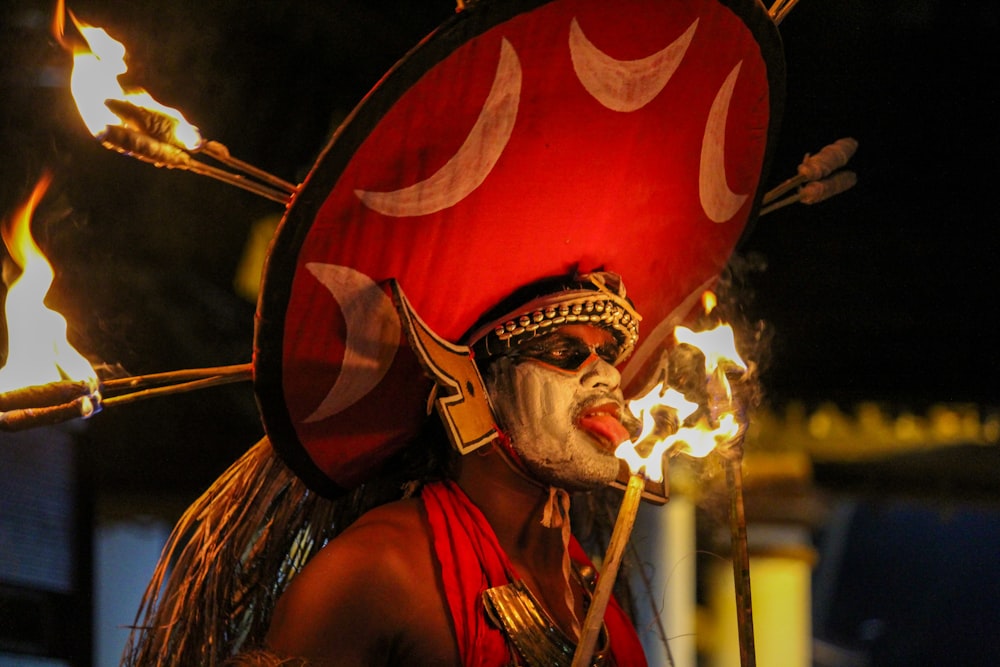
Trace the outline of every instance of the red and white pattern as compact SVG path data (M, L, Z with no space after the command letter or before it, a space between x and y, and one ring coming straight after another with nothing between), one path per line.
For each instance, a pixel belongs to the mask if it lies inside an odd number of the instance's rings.
M401 443L421 417L427 385L412 386L415 361L393 352L403 339L381 282L396 278L423 320L444 339L458 341L479 316L516 288L545 276L604 269L621 274L643 322L640 345L623 375L629 382L724 266L752 213L781 92L772 80L781 69L776 33L757 3L710 0L558 0L517 11L483 0L450 22L392 71L351 117L321 157L281 228L265 275L256 350L257 384L266 426L279 448L306 449L309 459L341 488L355 484L388 443Z

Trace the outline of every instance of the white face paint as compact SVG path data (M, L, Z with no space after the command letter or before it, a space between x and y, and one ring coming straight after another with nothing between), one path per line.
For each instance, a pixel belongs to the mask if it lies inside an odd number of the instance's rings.
M622 398L619 373L610 363L592 354L577 370L566 370L537 359L510 357L497 359L486 381L501 426L530 473L541 482L570 490L583 490L608 484L617 477L620 461L613 455L615 447L628 436L620 421ZM545 337L561 338L580 346L598 348L615 340L608 331L587 325L568 325Z

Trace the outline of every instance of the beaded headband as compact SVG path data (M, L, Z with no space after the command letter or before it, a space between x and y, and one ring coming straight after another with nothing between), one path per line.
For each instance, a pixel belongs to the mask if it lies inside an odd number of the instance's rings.
M620 347L614 365L620 364L630 355L638 339L638 328L641 318L627 298L620 276L609 272L594 272L577 278L572 286L535 298L518 308L480 327L469 338L475 358L480 359L501 355L527 341L554 331L558 326L566 324L589 324L607 329L615 336Z

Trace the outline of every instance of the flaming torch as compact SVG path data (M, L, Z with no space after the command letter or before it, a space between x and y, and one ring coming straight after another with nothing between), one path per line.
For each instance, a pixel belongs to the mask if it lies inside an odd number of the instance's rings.
M734 545L734 571L737 575L736 591L742 663L744 667L754 664L752 621L750 615L749 567L747 563L745 519L742 512L742 481L739 470L742 460L742 440L747 420L734 399L729 377L745 375L747 367L736 350L734 334L730 325L720 324L713 328L697 332L684 327L675 327L674 336L677 344L672 355L667 379L653 387L647 394L628 403L629 410L643 422L639 436L619 444L615 455L627 462L631 473L612 533L588 613L583 624L572 667L583 667L590 664L611 592L634 522L646 480L661 482L664 477L664 462L667 455L681 454L701 458L719 449L729 463L727 471L731 495L739 500L733 502L730 515ZM707 313L714 307L714 295L707 293L703 301Z
M88 418L105 408L169 394L173 394L252 379L251 364L174 371L145 375L110 378L102 381L92 364L68 342L66 318L43 304L54 278L54 270L30 233L32 216L51 183L51 176L47 174L41 178L28 199L2 226L2 237L14 266L5 267L4 281L7 285L5 316L8 346L6 363L0 370L0 431L15 431L82 418Z
M9 281L5 305L8 346L7 362L0 371L0 430L17 430L27 423L34 425L54 423L80 417L88 417L100 409L100 395L97 375L93 367L66 339L67 324L62 315L46 307L43 302L54 278L53 268L31 235L31 222L35 209L51 183L51 175L45 175L39 181L25 204L2 226L2 237L15 267L9 267L11 275L19 269L19 274Z
M101 29L80 22L58 0L53 29L56 38L65 49L73 53L74 63L71 79L71 90L79 111L90 132L108 148L158 166L186 170L216 179L286 205L297 191L296 186L231 155L227 147L219 142L203 139L197 127L188 122L178 110L162 105L144 90L124 91L117 79L127 71L125 47ZM67 13L78 33L71 38L65 33L65 17ZM204 156L235 171L230 171L195 159L196 155Z

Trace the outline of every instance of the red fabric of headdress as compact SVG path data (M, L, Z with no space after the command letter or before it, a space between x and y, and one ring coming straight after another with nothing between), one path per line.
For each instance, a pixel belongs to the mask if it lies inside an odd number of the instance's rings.
M278 231L264 272L255 341L255 386L266 430L280 453L313 489L332 496L359 483L411 436L423 417L429 385L407 347L383 283L396 278L422 319L443 338L454 342L488 309L516 288L546 276L603 269L619 273L642 319L640 345L622 372L627 388L672 329L721 271L759 203L758 190L782 106L784 73L777 32L760 4L749 0L573 0L492 2L480 0L445 24L395 66L343 124L317 162Z

